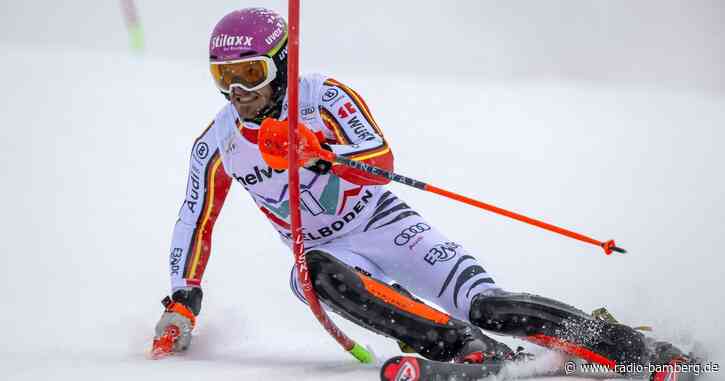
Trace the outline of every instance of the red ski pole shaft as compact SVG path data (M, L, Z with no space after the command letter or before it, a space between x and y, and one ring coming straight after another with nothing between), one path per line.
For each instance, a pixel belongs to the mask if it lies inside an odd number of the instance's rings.
M326 160L344 165L409 186L436 194L482 209L538 227L559 234L584 242L601 247L608 256L611 252L626 253L626 250L616 246L614 240L600 241L579 233L554 225L480 201L428 184L424 182L360 162L343 157L338 156L328 151L320 151L319 156Z
M298 154L297 150L299 139L298 127L299 109L299 17L300 8L298 0L289 0L288 70L289 134L288 173L291 222L291 229L293 244L293 251L299 282L312 312L323 327L342 347L360 361L367 364L373 361L373 355L363 347L356 343L337 327L322 308L313 287L304 250L300 209L300 190Z

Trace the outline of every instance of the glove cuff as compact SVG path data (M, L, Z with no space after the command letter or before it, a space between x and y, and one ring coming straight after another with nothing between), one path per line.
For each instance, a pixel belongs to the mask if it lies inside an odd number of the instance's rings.
M332 163L323 159L319 158L313 158L303 167L314 172L321 175L325 175L328 174L332 167ZM331 147L325 143L320 143L321 147L325 150L332 152Z
M202 289L199 287L188 287L182 288L176 290L172 293L171 300L175 302L183 304L186 307L196 316L198 316L200 312L203 295Z
M321 175L325 175L328 174L332 167L331 163L322 159L316 159L311 162L313 163L308 163L304 168Z
M165 312L170 313L177 313L182 316L188 319L191 323L191 328L194 329L196 317L192 311L183 304L179 302L174 302L168 295L161 301L165 308Z

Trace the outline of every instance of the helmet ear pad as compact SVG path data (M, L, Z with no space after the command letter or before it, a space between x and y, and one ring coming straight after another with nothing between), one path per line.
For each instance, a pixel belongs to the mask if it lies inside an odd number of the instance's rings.
M288 44L286 39L284 44L272 58L277 69L277 73L275 79L270 84L273 91L271 99L268 105L261 111L259 116L255 118L255 122L260 123L265 117L272 117L276 118L280 116L286 92L288 81L287 54Z

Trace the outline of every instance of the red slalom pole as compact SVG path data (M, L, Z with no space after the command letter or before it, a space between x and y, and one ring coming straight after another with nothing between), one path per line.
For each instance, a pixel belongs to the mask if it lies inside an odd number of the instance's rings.
M372 355L367 349L356 343L337 327L322 308L311 282L305 253L302 232L300 208L300 191L298 149L299 135L298 131L299 109L299 17L300 8L299 0L289 0L288 71L289 134L288 167L289 194L291 221L291 229L293 244L293 252L299 281L311 311L329 334L346 350L362 363L371 363L374 359Z
M140 53L143 49L144 42L143 29L140 22L136 6L134 0L121 0L121 8L124 19L129 35L131 49L138 53Z
M600 241L579 233L529 217L449 191L408 177L357 161L336 155L329 151L319 150L317 153L319 157L328 161L338 163L350 167L406 185L422 190L433 193L482 209L538 227L559 234L584 242L601 247L607 256L613 252L626 253L626 250L616 246L614 240Z

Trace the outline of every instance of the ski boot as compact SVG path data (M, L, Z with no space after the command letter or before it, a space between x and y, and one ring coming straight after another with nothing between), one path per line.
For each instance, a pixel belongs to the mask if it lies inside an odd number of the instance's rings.
M507 362L518 362L527 361L533 359L533 355L529 353L524 352L524 348L519 346L515 352L505 344L497 341L483 334L478 327L470 326L462 331L464 343L462 348L457 356L452 361L463 364L484 364L494 362L500 363Z
M516 352L512 351L507 345L497 341L483 334L479 328L465 322L459 322L466 327L461 330L461 340L463 344L459 352L452 360L457 363L476 364L482 364L487 361L515 361L533 358L533 355L524 352L523 347L518 347ZM393 284L391 287L399 292L420 303L425 303L412 295L409 291L399 284ZM413 347L401 341L397 342L401 352L408 354L418 353ZM357 271L363 271L360 269L356 268Z
M667 381L671 380L684 381L689 381L694 380L696 376L692 372L692 366L700 362L691 355L693 354L686 355L681 351L670 343L659 341L649 338L645 338L649 352L651 353L649 364L653 370L648 378L652 381ZM592 316L596 319L612 323L620 323L606 308L602 307L593 311ZM653 329L649 326L633 326L633 330L651 332Z
M653 370L649 379L651 381L692 381L696 379L697 375L693 372L693 366L700 362L690 354L686 355L671 344L664 342L652 342L651 347L652 357L650 361L650 366Z

